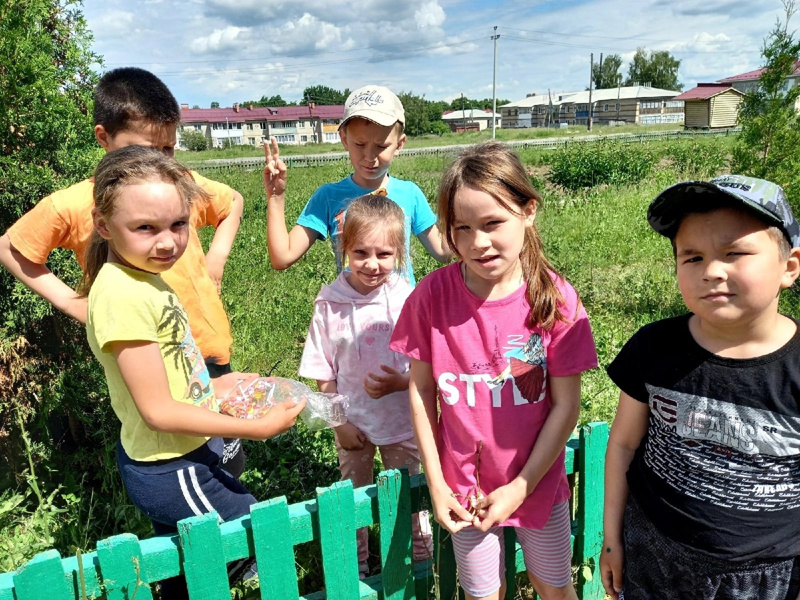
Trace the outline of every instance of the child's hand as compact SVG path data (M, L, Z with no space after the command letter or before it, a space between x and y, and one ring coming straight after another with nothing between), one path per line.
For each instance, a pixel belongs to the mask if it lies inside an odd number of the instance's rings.
M220 399L225 398L240 385L244 388L255 379L259 377L259 373L245 373L236 371L228 373L212 379L215 396Z
M492 526L507 521L527 497L527 490L524 482L516 480L496 489L485 497L480 497L473 502L473 507L476 511L476 515L480 522L475 526L482 531L488 531Z
M364 447L367 439L363 432L354 425L350 423L345 423L342 425L334 428L340 445L344 450L353 451L362 450Z
M394 392L408 390L409 384L410 372L402 373L386 365L381 364L380 368L386 375L377 375L369 371L363 381L365 390L371 398L377 399Z
M297 418L304 408L306 404L306 400L302 399L299 403L295 404L289 401L277 403L269 409L266 415L252 421L254 422L261 432L259 439L268 439L281 434L288 430L295 425Z
M440 488L429 488L433 507L433 514L436 521L450 533L454 533L468 526L473 525L477 526L479 520L471 514L461 503L448 486L446 485Z
M263 173L263 179L268 199L274 196L280 196L284 194L286 188L287 178L287 169L285 164L280 158L278 144L276 138L271 138L272 149L267 141L264 144L264 148L266 163Z
M622 589L623 579L623 570L624 548L621 540L614 541L606 537L603 542L599 563L600 567L601 580L607 594L615 600L619 600L619 594Z

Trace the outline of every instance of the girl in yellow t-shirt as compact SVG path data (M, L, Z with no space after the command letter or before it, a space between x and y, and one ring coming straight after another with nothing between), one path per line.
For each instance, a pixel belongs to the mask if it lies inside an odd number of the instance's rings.
M224 521L248 514L250 506L257 501L241 484L220 467L222 437L265 440L291 428L306 402L276 404L264 417L250 420L239 419L218 413L216 395L224 396L225 389L214 390L205 364L191 334L186 314L174 292L159 276L178 260L187 246L191 203L204 200L205 194L194 182L186 169L173 160L150 148L131 146L107 154L98 165L95 176L93 218L95 231L87 249L85 275L80 293L88 296L87 335L91 348L105 369L112 406L122 425L116 459L130 499L152 520L157 534L175 533L178 520L216 510ZM173 590L164 597L179 597L183 593Z

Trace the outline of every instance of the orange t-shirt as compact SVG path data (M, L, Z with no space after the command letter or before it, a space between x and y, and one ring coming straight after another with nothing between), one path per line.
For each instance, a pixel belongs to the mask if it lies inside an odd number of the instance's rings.
M193 178L212 197L208 202L193 206L189 239L185 253L171 268L162 274L164 281L174 290L188 315L191 331L206 361L221 364L229 364L232 341L229 322L215 285L207 271L204 252L196 230L207 225L216 226L230 214L234 191L226 185L207 179L192 171ZM47 196L13 225L7 232L12 246L33 263L44 264L52 251L59 247L72 250L83 269L85 250L93 230L91 212L93 205L93 180L86 180Z

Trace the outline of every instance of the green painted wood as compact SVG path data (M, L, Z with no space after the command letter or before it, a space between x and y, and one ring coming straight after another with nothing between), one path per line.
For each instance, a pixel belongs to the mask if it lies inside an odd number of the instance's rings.
M90 598L95 597L101 597L103 594L99 573L98 575L99 563L96 552L82 553L80 557L80 569L77 555L62 559L62 565L65 572L71 583L75 598L81 598L81 593L85 587L86 596ZM81 577L83 580L83 588L81 584Z
M335 483L330 488L317 488L317 500L320 538L325 584L328 600L356 600L360 598L359 587L354 498L352 483L346 480Z
M380 474L376 482L379 511L381 567L383 595L384 600L403 600L415 598L414 587L412 550L411 503L410 482L407 469L385 471Z
M516 597L517 585L516 587L517 561L517 540L515 531L513 527L504 527L503 532L504 556L506 577L506 587L505 600L512 600ZM523 560L523 571L525 570ZM521 548L519 554L522 555Z
M458 586L457 579L456 565L453 548L451 534L434 521L433 528L435 565L434 567L439 588L439 597L443 600L449 600L456 598L463 600L464 596L463 590Z
M52 549L38 554L16 571L13 577L16 596L16 600L74 600L73 592L70 585L68 577L64 571L59 553Z
M606 447L608 442L609 430L607 423L593 423L581 428L580 437L582 447L579 456L580 482L578 489L578 512L577 517L580 527L576 542L575 562L579 565L578 575L579 579L578 595L581 600L603 600L605 594L600 577L599 560L603 537L604 468ZM592 579L586 579L584 567L588 567Z
M223 548L217 512L213 511L207 514L183 520L178 522L178 533L183 554L183 564L190 600L207 600L228 598L230 594L226 565L223 558Z
M107 600L130 600L135 594L136 600L153 600L149 585L150 581L143 567L142 552L138 538L132 534L126 533L100 541L97 546L97 555L100 565L100 571L106 591Z
M276 599L297 600L299 596L292 539L292 529L288 504L285 497L281 496L251 507L251 521L257 564L265 566L259 570L261 594L262 599Z
M0 573L0 600L15 600L14 591L13 573Z

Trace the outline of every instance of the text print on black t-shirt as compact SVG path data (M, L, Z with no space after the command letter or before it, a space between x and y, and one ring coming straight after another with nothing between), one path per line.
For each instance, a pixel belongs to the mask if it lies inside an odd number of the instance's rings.
M647 384L652 416L643 458L652 472L681 493L722 507L758 511L790 510L800 505L800 420L769 411L679 392Z

